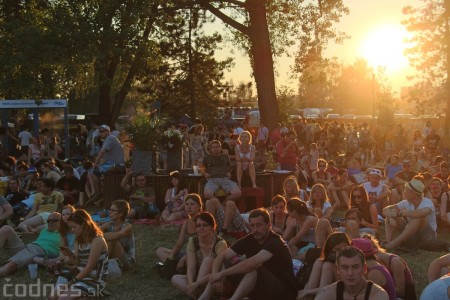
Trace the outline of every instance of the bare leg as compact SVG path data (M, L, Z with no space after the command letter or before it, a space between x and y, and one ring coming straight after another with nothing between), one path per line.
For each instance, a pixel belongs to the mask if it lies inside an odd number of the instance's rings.
M40 225L44 225L44 220L40 215L36 215L34 216L21 222L17 227L18 230L25 232L31 232L30 228L34 228L32 229L39 227Z
M333 264L329 262L324 262L322 268L321 276L320 279L320 283L319 288L321 288L335 282L335 278L336 268L335 264Z
M243 166L242 162L236 162L236 172L237 180L237 184L239 188L241 187L242 177L243 170L242 167Z
M230 192L229 190L229 195L227 196L225 201L230 200L236 200L240 198L241 196L241 192L240 188L236 186L237 187L233 188Z
M390 242L386 245L386 248L394 248L398 246L404 241L411 237L419 231L425 224L425 222L427 222L425 217L423 218L412 218L408 223L404 230L400 233L398 237Z
M187 276L185 275L175 274L171 279L171 281L172 285L183 292L185 292L186 289L188 285L187 278Z
M315 236L316 246L322 248L324 247L326 239L333 231L330 224L328 220L324 219L319 219L316 228L315 232Z
M172 255L172 250L167 248L161 247L159 247L156 251L156 255L160 261L164 262L166 259Z
M9 275L16 271L18 266L17 265L15 262L10 261L1 267L0 268L0 277L8 276Z
M253 188L254 188L258 187L256 185L256 172L255 167L253 162L250 162L248 166L249 174L252 184Z
M112 240L114 241L109 241L107 242L108 248L108 257L111 259L117 258L121 258L125 253L125 252L119 240Z
M337 211L335 210L338 209L340 205L339 201L339 197L337 193L337 191L330 191L329 193L331 196L331 198L333 201L332 207L333 211Z
M231 300L240 300L244 298L246 296L255 288L257 277L257 273L256 271L252 271L250 272L245 274L238 286L234 294L230 299Z
M19 245L19 244L23 244L20 239L15 232L13 228L8 225L4 225L4 226L0 228L0 249L3 249L7 243L11 243Z
M395 219L391 218L386 218L385 227L386 242L391 242L393 238L394 231L396 230L398 226L398 222L401 221L400 218ZM396 220L394 222L393 224L392 220Z
M222 229L228 229L236 213L237 207L234 201L230 200L226 200L224 209L225 211L225 215L223 227Z
M350 202L348 192L346 190L342 190L340 193L341 199L344 201L347 211L350 207Z
M388 202L389 204L390 205L398 203L400 199L400 197L397 190L396 189L392 189L389 198Z

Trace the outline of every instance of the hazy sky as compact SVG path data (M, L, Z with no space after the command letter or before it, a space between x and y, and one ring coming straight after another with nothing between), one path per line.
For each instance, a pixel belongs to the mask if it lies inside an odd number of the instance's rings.
M379 28L387 25L400 26L401 20L405 18L402 12L402 8L407 5L418 6L423 2L418 0L344 0L345 5L350 9L349 15L345 16L336 27L340 30L345 32L352 37L345 41L343 45L330 45L326 53L328 57L335 56L346 63L353 63L357 57L362 57L361 46L368 36ZM234 83L236 84L242 81L247 82L251 80L251 72L247 57L242 53L237 51L233 54L229 54L232 48L226 48L221 51L221 55L234 56L236 66L230 73L226 74L227 79L233 79ZM288 85L297 91L297 82L288 78L290 74L290 67L294 59L285 57L277 60L276 65L276 69L279 75L277 77L277 85ZM407 70L404 66L400 72L399 70L390 72L389 77L394 88L397 92L400 87L408 85L408 81L405 78L406 74L413 72L411 69ZM291 54L295 53L295 48L292 48Z

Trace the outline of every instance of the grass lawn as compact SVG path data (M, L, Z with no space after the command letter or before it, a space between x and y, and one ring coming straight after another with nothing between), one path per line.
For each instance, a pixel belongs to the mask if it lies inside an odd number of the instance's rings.
M137 243L137 254L138 266L137 270L124 276L119 280L111 280L107 286L107 290L111 295L106 299L189 299L173 288L168 280L161 279L158 273L152 269L156 261L155 251L159 246L172 247L175 242L178 231L178 227L172 226L161 226L135 225L135 231ZM427 284L427 269L431 261L446 253L428 252L420 250L414 254L403 254L402 256L409 265L416 281L416 288L419 295ZM8 283L31 283L28 274L28 269L18 271L13 275ZM51 282L50 277L44 269L40 269L39 276L42 282ZM0 259L3 261L7 259L6 252L0 251ZM0 299L19 299L16 297L6 297L1 293ZM25 297L21 299L46 299L46 297ZM450 235L446 234L445 236L441 234L440 239L449 239ZM6 281L4 278L0 280L2 286ZM0 286L0 294L4 289Z

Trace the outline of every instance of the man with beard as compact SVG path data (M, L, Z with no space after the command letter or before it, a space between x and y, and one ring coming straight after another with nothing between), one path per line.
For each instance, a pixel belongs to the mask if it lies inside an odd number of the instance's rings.
M199 299L210 299L214 292L219 293L223 292L225 280L237 287L231 299L242 299L248 296L253 299L295 299L297 294L296 283L293 271L293 267L289 249L287 245L280 236L272 231L269 213L263 207L252 211L249 216L249 220L251 233L240 239L232 246L222 253L214 260L211 277L205 291ZM238 255L247 257L242 261L234 264L228 268L222 269L223 263L231 260Z

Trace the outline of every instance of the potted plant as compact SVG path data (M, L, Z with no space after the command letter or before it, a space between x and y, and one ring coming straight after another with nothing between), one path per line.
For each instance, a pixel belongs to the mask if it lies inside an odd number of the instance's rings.
M175 129L171 126L169 129L165 130L163 134L161 139L163 147L167 150L167 171L181 170L183 163L183 153L182 155L184 137L182 133L179 129Z
M136 173L141 173L148 174L152 173L153 167L153 160L157 146L161 139L163 130L163 124L161 120L156 117L144 112L138 112L137 114L130 118L129 122L125 125L125 130L130 136L133 147L132 154L132 171Z

